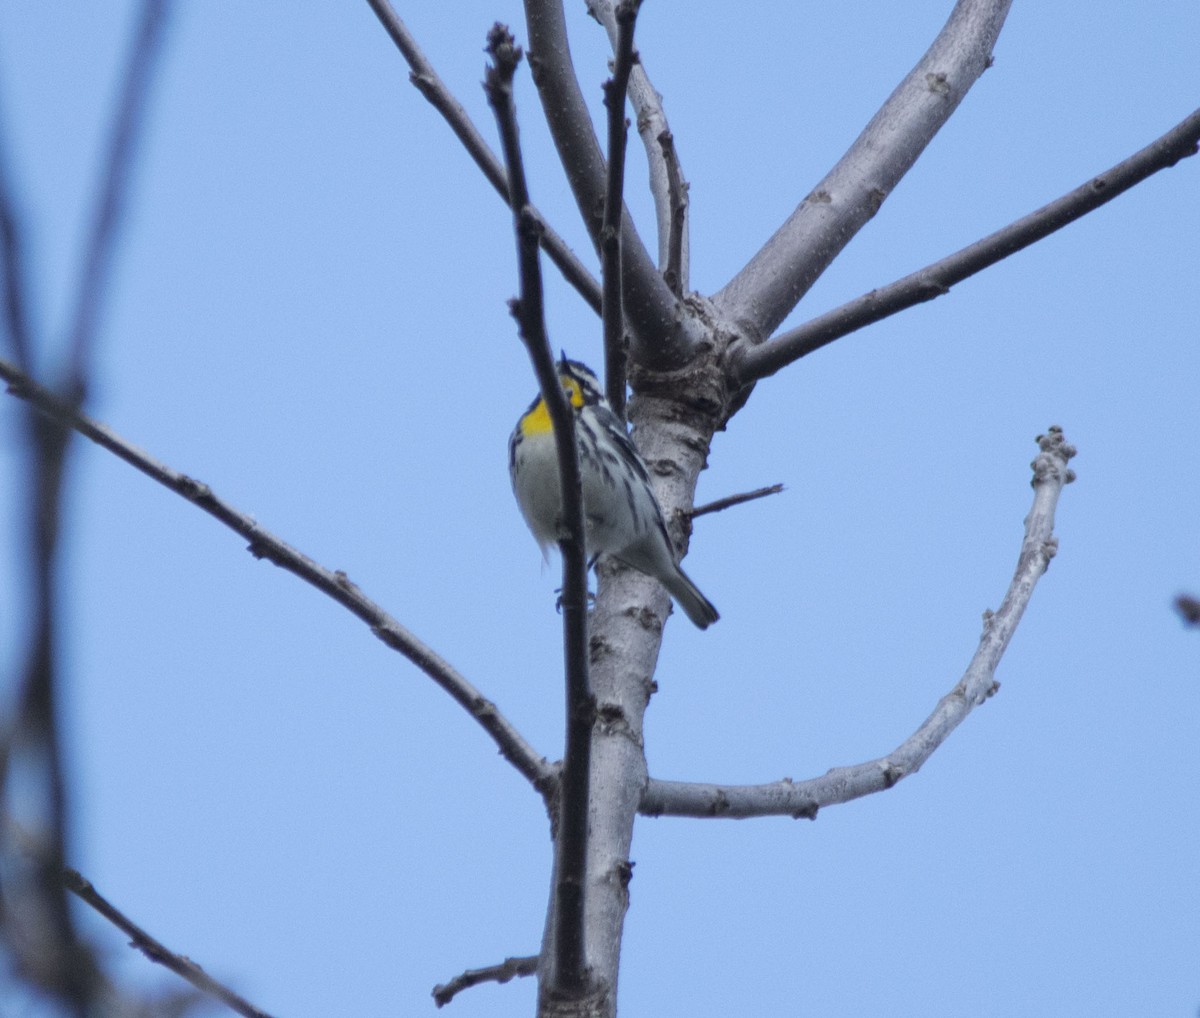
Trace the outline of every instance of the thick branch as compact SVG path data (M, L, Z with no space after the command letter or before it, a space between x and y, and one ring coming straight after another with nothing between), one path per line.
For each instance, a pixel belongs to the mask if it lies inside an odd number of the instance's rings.
M44 414L71 427L170 490L177 493L249 541L249 549L257 558L266 558L326 594L368 624L378 638L412 662L463 707L491 737L504 757L548 800L552 797L556 781L555 768L536 752L499 710L456 670L365 595L342 572L328 570L266 530L253 519L215 495L208 486L157 461L28 378L12 364L0 358L0 378L8 383L10 393L36 406Z
M499 195L511 206L505 169L471 121L466 111L442 81L388 0L366 0L409 65L411 82L442 116ZM549 225L539 211L530 206L529 213L539 225L539 244L564 277L598 314L601 309L601 287L566 243Z
M1032 463L1034 496L1015 573L998 611L985 613L984 630L976 652L959 683L941 699L927 720L906 740L887 756L854 766L836 768L821 777L799 782L787 779L763 785L734 786L650 780L639 811L648 815L742 818L778 815L814 819L820 807L845 802L886 789L917 771L967 715L998 689L994 674L1041 576L1056 553L1058 539L1053 535L1054 513L1063 485L1075 479L1067 463L1076 450L1065 442L1061 429L1054 427L1038 438L1040 453Z
M618 31L613 76L604 85L605 104L607 109L608 159L604 210L600 249L602 262L603 306L602 310L605 357L605 385L610 406L619 419L625 421L626 387L626 351L621 286L622 264L621 230L627 127L625 116L625 103L630 73L636 59L633 47L634 30L640 0L622 0L617 9Z
M572 63L561 0L526 0L525 5L530 44L530 64L550 130L581 214L593 242L599 247L606 180L605 162ZM696 320L681 313L679 304L654 265L626 210L622 220L623 282L624 309L631 332L635 360L651 368L668 368L686 361L703 336Z
M990 62L992 48L1004 22L1011 0L959 0L948 21L924 56L883 105L844 156L743 269L713 299L721 314L735 322L755 343L771 334L851 239L877 211Z
M506 983L515 977L524 977L536 974L540 959L538 955L506 958L501 964L466 971L443 984L435 986L432 993L436 1006L440 1008L449 1003L461 991L486 982Z
M1195 154L1200 140L1200 109L1143 149L1065 195L983 239L882 288L873 290L760 346L748 349L735 365L736 379L743 384L766 377L792 362L856 330L912 306L945 295L953 285L1040 240L1108 202L1155 173Z
M202 992L220 1001L237 1013L248 1018L271 1018L268 1014L253 1005L238 994L210 976L191 959L173 952L147 933L101 895L91 883L74 870L68 868L63 871L63 883L67 888L130 938L130 945L150 960L171 970Z
M558 460L562 505L559 544L563 562L562 608L566 688L566 742L559 793L553 913L556 917L554 963L548 985L570 996L580 996L586 988L584 921L591 732L595 713L588 682L587 564L585 558L582 491L573 410L566 398L546 331L535 223L526 214L529 198L519 141L512 83L521 54L507 28L497 23L488 35L488 51L493 60L486 73L485 92L494 110L502 141L512 199L520 280L520 296L512 306L551 419Z

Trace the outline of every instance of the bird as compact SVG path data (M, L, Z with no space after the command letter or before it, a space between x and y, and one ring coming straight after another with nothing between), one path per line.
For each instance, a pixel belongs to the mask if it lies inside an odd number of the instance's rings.
M680 567L645 465L625 427L607 401L596 375L585 364L563 357L557 364L558 375L574 417L581 479L586 551L589 567L604 553L660 581L694 625L704 630L719 618L717 610ZM539 393L519 419L509 439L509 467L513 490L522 515L543 553L560 539L562 506L560 474L552 423L546 404Z

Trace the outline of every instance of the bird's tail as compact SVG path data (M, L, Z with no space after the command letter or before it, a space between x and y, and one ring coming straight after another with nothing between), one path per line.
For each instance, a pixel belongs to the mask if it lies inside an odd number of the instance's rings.
M677 603L694 625L701 629L705 629L719 618L717 610L701 592L681 568L676 566L674 573L664 579L664 584Z

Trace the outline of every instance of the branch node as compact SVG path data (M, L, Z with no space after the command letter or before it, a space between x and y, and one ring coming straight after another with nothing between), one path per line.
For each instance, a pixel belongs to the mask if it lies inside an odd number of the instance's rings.
M496 21L488 33L485 51L492 57L493 63L487 72L487 78L491 80L493 67L497 83L502 87L510 87L523 54L522 49L516 45L515 40L508 26Z
M1031 484L1035 487L1050 482L1070 483L1076 479L1073 471L1066 469L1067 462L1078 454L1075 447L1067 443L1060 426L1054 425L1049 428L1046 434L1038 435L1036 440L1041 451L1031 464L1034 475Z

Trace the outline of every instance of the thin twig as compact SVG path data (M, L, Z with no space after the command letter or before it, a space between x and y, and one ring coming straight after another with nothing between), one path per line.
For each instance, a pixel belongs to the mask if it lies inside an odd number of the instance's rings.
M90 882L73 869L65 868L62 874L63 885L130 938L130 946L141 952L146 958L171 970L202 992L220 1001L245 1018L272 1018L269 1014L261 1010L209 975L198 965L186 957L173 952L147 933L101 895Z
M132 175L132 169L143 132L148 96L161 51L168 11L166 0L145 0L136 38L133 45L111 129L105 166L92 213L92 223L75 294L76 302L72 319L67 377L72 384L81 386L85 375L89 349L98 326L102 299L107 292L108 276Z
M435 986L432 993L436 1005L439 1009L449 1003L461 991L486 982L506 983L516 977L524 977L536 974L539 961L539 955L506 958L501 964L466 971L445 983Z
M328 570L260 526L252 517L244 514L216 495L207 485L162 464L27 377L12 364L0 358L0 378L8 383L10 393L31 403L47 415L66 424L170 490L177 493L249 541L250 552L287 570L329 596L366 623L378 638L412 662L466 710L495 742L501 753L548 801L553 798L556 781L556 768L540 756L499 710L456 670L358 589L343 572Z
M664 280L678 298L688 287L687 273L683 255L685 238L687 234L688 186L683 178L672 133L666 130L658 135L658 141L663 157L667 179L670 217L667 244L667 255L663 272Z
M366 0L411 68L410 81L442 116L490 183L505 202L511 206L505 169L476 128L465 110L444 83L388 0ZM599 315L601 309L601 286L563 239L546 221L539 211L530 205L529 214L540 226L539 243L567 281Z
M571 995L583 994L587 985L584 936L584 917L591 731L595 714L588 679L587 565L585 559L582 492L573 411L564 394L545 327L536 225L527 214L528 193L519 141L512 84L521 53L507 27L496 24L488 35L488 51L493 59L486 72L485 90L496 117L509 176L509 192L512 196L520 281L520 296L511 306L535 371L554 431L562 494L559 545L563 560L562 609L566 688L566 742L559 792L558 822L556 828L554 968L549 981L552 989Z
M621 421L625 421L626 399L626 352L622 297L622 260L621 233L627 128L625 105L630 73L636 59L633 47L634 30L640 0L621 0L616 9L618 32L613 74L603 87L607 118L608 157L604 212L600 238L603 297L602 311L605 357L605 386L611 408Z
M677 261L679 288L671 287L676 296L688 288L688 234L686 217L676 229L674 219L677 209L673 189L672 176L682 183L682 171L676 154L663 151L660 139L663 133L670 133L662 98L649 79L645 66L639 58L632 71L628 87L628 96L636 118L636 124L646 154L649 173L649 189L654 202L658 239L658 264L670 286L671 280L666 277L672 239L677 242ZM618 45L618 26L615 0L586 0L588 13L604 26L615 54ZM669 162L671 158L676 159L673 168Z
M997 612L986 612L983 633L977 650L959 683L941 699L927 720L907 739L887 756L853 766L835 768L821 777L799 782L788 779L761 785L725 786L699 783L650 780L639 809L644 815L742 818L778 815L814 819L820 807L844 802L887 789L916 771L968 715L999 688L994 674L1037 584L1057 550L1057 538L1053 535L1054 513L1063 486L1075 479L1067 463L1076 453L1056 426L1045 435L1038 436L1039 454L1033 463L1034 502L1025 522L1025 532L1014 577Z
M788 364L848 334L912 306L947 294L952 286L1045 237L1103 205L1155 173L1195 154L1200 140L1200 109L1148 146L1047 205L1019 219L996 232L897 281L863 295L760 346L748 350L735 365L736 379L743 384L771 375Z
M685 513L692 520L704 515L721 511L754 500L782 492L784 488L782 482L748 492L725 497L691 509Z

